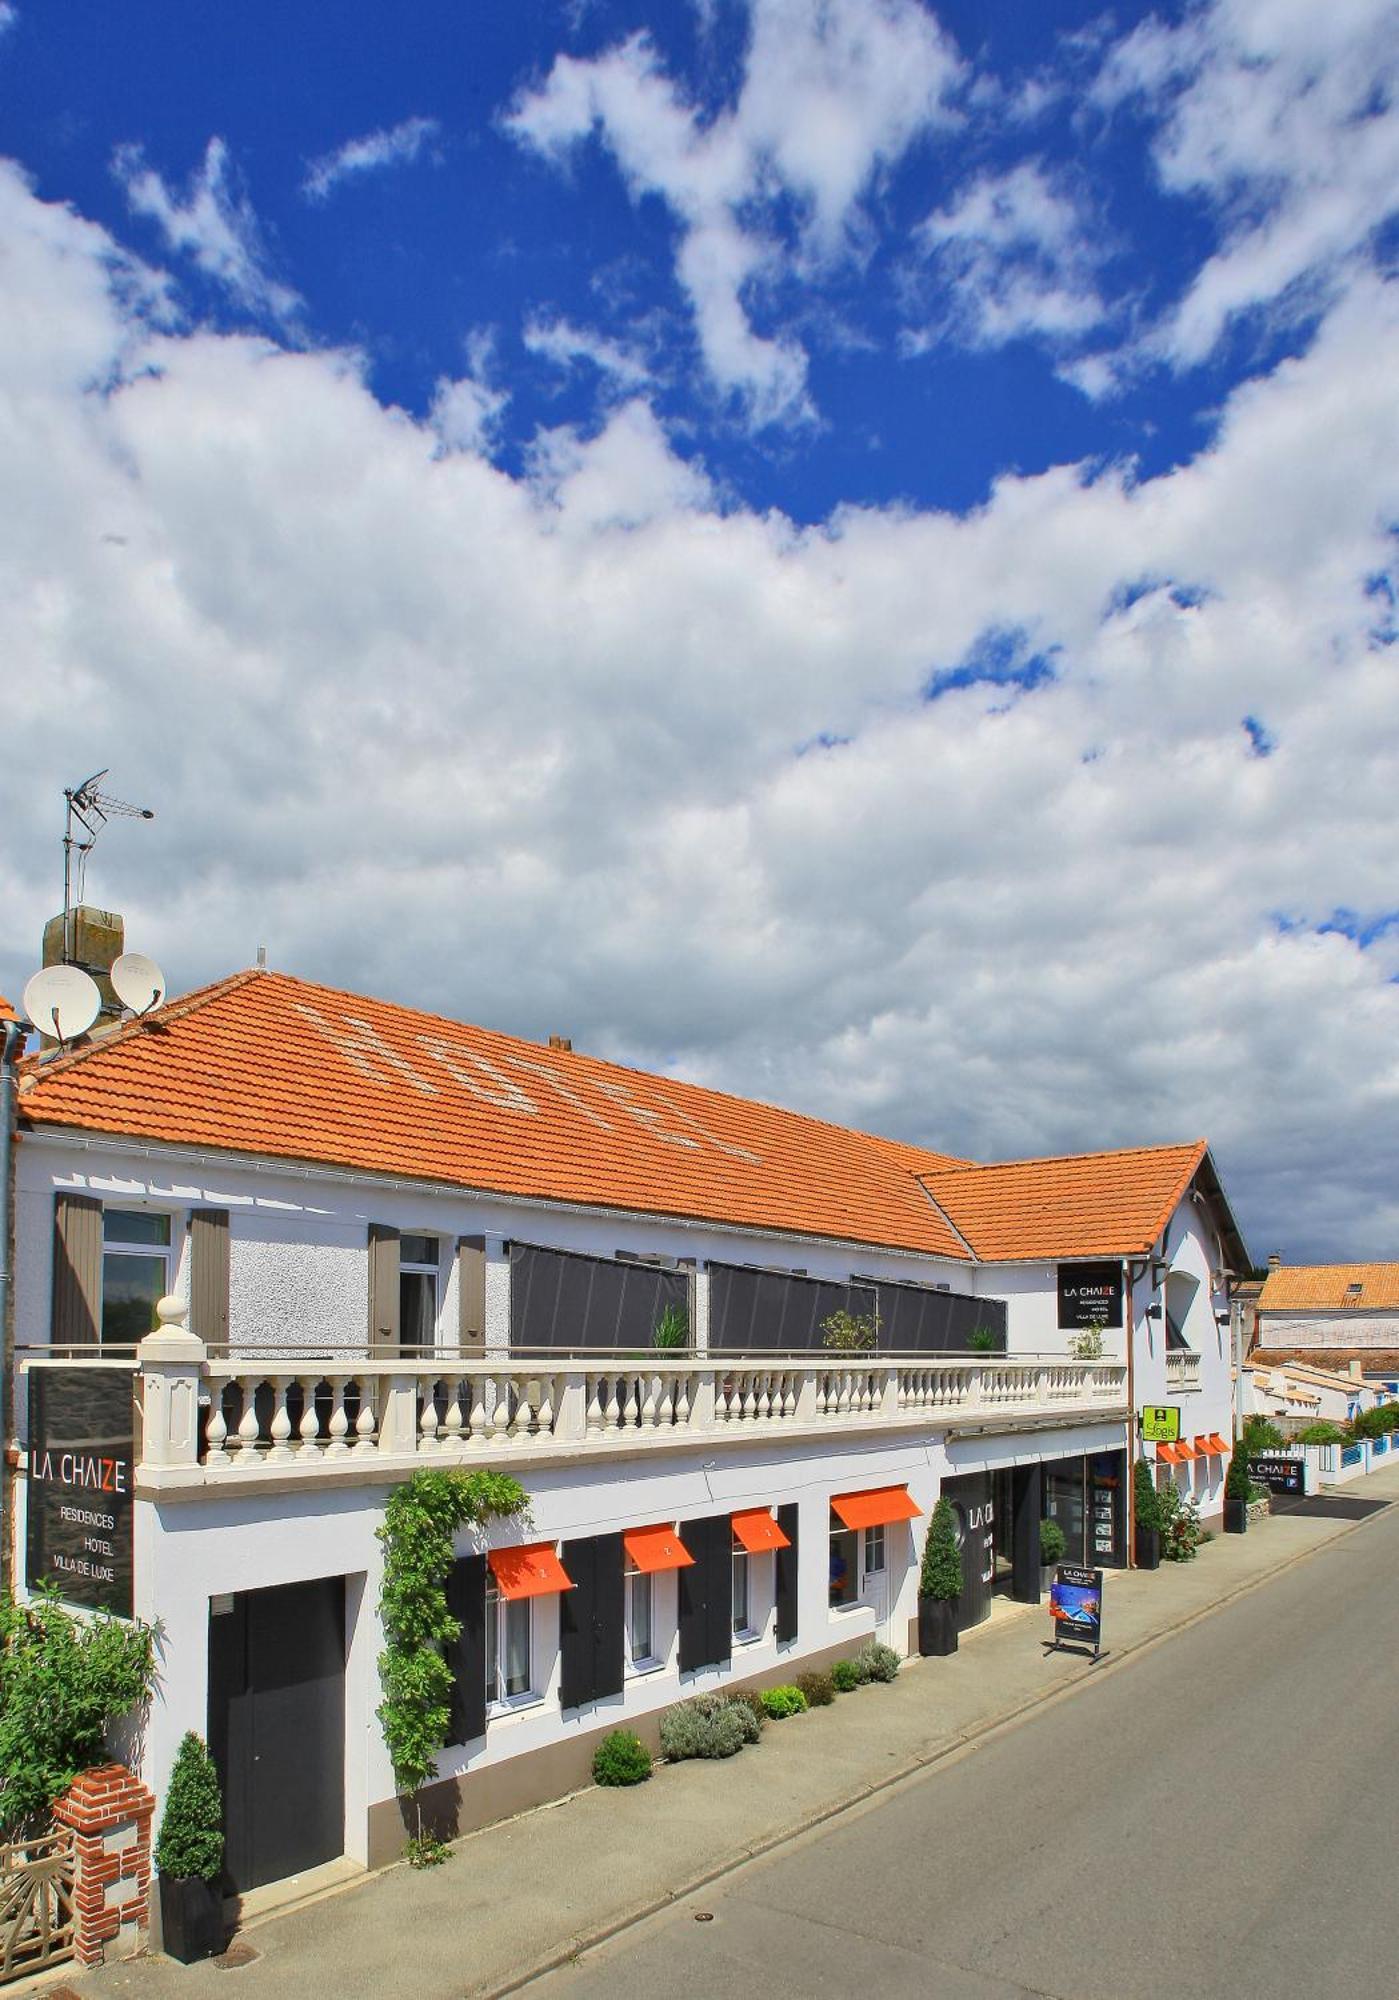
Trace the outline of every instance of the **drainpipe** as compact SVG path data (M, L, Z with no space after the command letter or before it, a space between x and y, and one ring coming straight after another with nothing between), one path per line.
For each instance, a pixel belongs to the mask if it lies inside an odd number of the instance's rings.
M1135 1467L1137 1448L1134 1361L1136 1327L1136 1284L1150 1272L1150 1261L1144 1263L1139 1267L1129 1258L1126 1262L1126 1312L1127 1336L1126 1343L1127 1383L1129 1407L1127 1457L1127 1503L1125 1514L1127 1533L1127 1567L1135 1567Z
M0 1025L4 1045L0 1050L0 1379L0 1450L5 1456L0 1468L0 1586L11 1587L14 1474L8 1463L8 1453L14 1434L14 1375L13 1264L16 1093L16 1060L23 1050L30 1024L22 1021L8 1021Z

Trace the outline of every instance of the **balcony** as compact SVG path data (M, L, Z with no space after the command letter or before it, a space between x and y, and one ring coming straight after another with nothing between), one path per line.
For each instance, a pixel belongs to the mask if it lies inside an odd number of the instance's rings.
M1165 1358L1167 1391L1171 1393L1180 1394L1198 1392L1201 1386L1200 1373L1200 1356L1192 1351L1177 1349L1167 1351Z
M446 1355L376 1358L324 1353L212 1357L174 1316L175 1301L164 1301L162 1328L142 1344L135 1364L140 1415L137 1493L226 1493L248 1486L276 1489L401 1477L420 1466L487 1464L518 1470L690 1448L780 1442L802 1445L839 1436L950 1428L982 1430L1127 1419L1125 1366L1025 1356L619 1356L593 1353L493 1360ZM63 1364L31 1355L25 1369Z

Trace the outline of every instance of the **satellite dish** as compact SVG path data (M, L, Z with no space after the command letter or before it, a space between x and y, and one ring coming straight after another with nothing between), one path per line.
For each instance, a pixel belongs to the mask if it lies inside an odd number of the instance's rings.
M110 969L109 977L113 990L124 1005L139 1017L155 1011L163 1002L166 992L165 978L159 966L147 955L137 952L127 952L117 958Z
M95 981L78 967L56 963L33 975L24 989L23 1004L25 1013L44 1035L61 1042L70 1042L87 1033L101 1012L101 994Z

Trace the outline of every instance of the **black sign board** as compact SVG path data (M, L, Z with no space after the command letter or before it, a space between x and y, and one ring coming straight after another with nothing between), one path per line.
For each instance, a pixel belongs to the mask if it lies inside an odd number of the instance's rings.
M28 1522L26 1580L29 1587L52 1584L66 1601L128 1618L133 1615L134 1378L131 1372L110 1367L34 1367L29 1374Z
M1065 1644L1091 1645L1096 1656L1101 1648L1103 1571L1068 1565L1058 1565L1050 1591L1050 1612L1053 1623L1055 1648Z
M1084 1329L1095 1327L1121 1328L1123 1324L1123 1275L1121 1263L1114 1261L1058 1265L1058 1326L1062 1329Z
M1305 1488L1305 1467L1303 1458L1274 1454L1264 1454L1248 1459L1249 1477L1276 1493L1303 1495Z

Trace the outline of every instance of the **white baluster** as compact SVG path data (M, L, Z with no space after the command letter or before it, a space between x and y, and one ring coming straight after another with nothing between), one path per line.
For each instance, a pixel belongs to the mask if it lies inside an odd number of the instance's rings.
M640 1419L640 1401L637 1377L629 1374L626 1379L625 1406L623 1414L623 1425L628 1428L638 1427Z
M757 1400L754 1387L756 1376L750 1371L745 1377L746 1386L742 1402L742 1416L744 1420L750 1422L754 1420L757 1410Z
M349 1421L345 1403L346 1377L336 1376L330 1378L331 1404L331 1413L329 1421L329 1441L325 1454L330 1457L340 1457L348 1454L346 1438L349 1427Z
M647 1378L644 1398L641 1403L639 1414L639 1422L642 1428L655 1429L658 1419L658 1377L652 1376Z
M552 1436L554 1426L557 1385L553 1377L543 1378L540 1385L541 1393L536 1415L537 1432L542 1436Z
M267 1455L268 1461L285 1462L294 1456L289 1446L292 1427L287 1401L291 1378L284 1376L273 1377L274 1401L274 1412L270 1427L271 1444Z
M690 1421L692 1409L692 1379L688 1373L681 1373L676 1379L676 1387L674 1420L677 1428L687 1427Z
M377 1449L376 1434L377 1428L373 1403L374 1387L374 1378L366 1376L359 1383L360 1405L355 1422L356 1445L354 1449L358 1452L372 1452Z
M313 1379L304 1379L299 1382L303 1396L303 1411L298 1428L301 1456L312 1456L317 1454L319 1442L320 1427L316 1404L316 1391L319 1384Z
M484 1399L482 1377L474 1376L470 1378L469 1392L471 1400L468 1424L470 1442L474 1444L484 1443L488 1425Z
M241 1385L244 1399L243 1414L238 1427L239 1449L240 1460L250 1461L257 1450L259 1429L255 1401L257 1384L250 1378L243 1378Z
M674 1421L674 1397L673 1392L674 1378L669 1375L659 1378L660 1398L657 1410L657 1423L662 1428L671 1428Z
M534 1414L532 1398L530 1392L535 1387L533 1383L526 1382L521 1384L519 1398L516 1409L514 1425L516 1436L527 1436L531 1434L534 1421Z
M618 1392L619 1378L614 1375L608 1377L608 1392L604 1418L606 1431L617 1431L622 1427L623 1419L621 1404Z
M604 1415L598 1377L590 1374L587 1378L587 1398L585 1428L591 1434L602 1430L604 1422Z
M227 1425L223 1411L224 1383L216 1379L212 1385L210 1416L206 1432L206 1465L212 1470L218 1467L226 1456Z
M508 1441L510 1422L509 1400L507 1388L499 1379L494 1379L492 1384L494 1391L494 1405L491 1422L492 1430L492 1444L503 1445Z
M461 1404L461 1378L453 1375L449 1382L449 1399L443 1422L443 1444L448 1448L460 1445L465 1421Z

